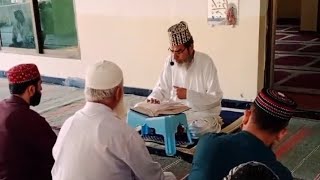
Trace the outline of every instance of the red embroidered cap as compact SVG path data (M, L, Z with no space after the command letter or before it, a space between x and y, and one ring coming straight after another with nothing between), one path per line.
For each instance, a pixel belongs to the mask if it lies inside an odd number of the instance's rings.
M270 115L281 120L290 120L297 106L297 104L292 100L282 93L278 91L270 89L263 89L258 95L254 102L257 106L259 108Z
M20 64L18 65L13 67L7 71L7 79L8 77L9 84L17 84L26 82L39 78L40 76L39 70L35 64Z

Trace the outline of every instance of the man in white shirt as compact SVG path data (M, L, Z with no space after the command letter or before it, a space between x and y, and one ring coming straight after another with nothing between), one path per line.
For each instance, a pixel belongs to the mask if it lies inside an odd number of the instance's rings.
M164 68L156 85L152 92L149 96L147 101L153 103L159 103L162 101L171 100L181 102L190 107L192 109L186 112L188 122L191 130L196 137L208 131L215 132L219 132L221 129L221 118L219 117L221 110L221 102L223 94L220 88L217 72L216 68L211 58L206 54L194 50L194 42L186 22L182 21L181 22L172 26L168 29L171 55L169 55L164 66Z
M14 22L12 30L12 43L10 46L14 47L27 48L35 48L35 45L33 31L32 23L29 18L26 18L22 11L23 10L18 10L14 11L14 16L16 21Z
M164 174L159 163L153 161L145 146L144 142L136 131L130 128L125 121L121 120L123 109L122 103L123 99L123 74L120 68L115 64L104 60L89 67L86 75L85 96L87 101L84 107L78 111L63 124L56 143L53 149L53 155L55 162L52 172L53 180L103 180L107 179L114 180L131 180L135 179L144 180L152 180L175 179L174 175L171 173Z

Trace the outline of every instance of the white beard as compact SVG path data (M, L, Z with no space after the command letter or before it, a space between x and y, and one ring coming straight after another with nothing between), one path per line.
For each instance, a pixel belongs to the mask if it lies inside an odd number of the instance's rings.
M188 69L189 64L184 62L185 63L182 63L178 64L177 62L178 67L186 70Z
M182 68L187 70L190 66L192 62L192 58L191 60L186 60L185 62L181 63L177 63L178 67Z
M116 107L113 110L113 111L121 120L126 121L127 115L127 108L125 103L124 102L124 95L123 95Z

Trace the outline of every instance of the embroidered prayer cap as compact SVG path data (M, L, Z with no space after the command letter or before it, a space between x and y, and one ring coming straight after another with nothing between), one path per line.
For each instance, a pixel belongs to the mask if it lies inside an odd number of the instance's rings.
M230 170L228 175L222 179L225 180L249 180L254 179L254 180L258 179L265 180L278 180L280 179L269 167L262 163L254 161L249 161L251 162L244 163L237 166Z
M171 47L172 46L175 46L183 44L189 41L192 37L190 31L189 31L187 23L183 21L180 22L172 26L168 29L168 33Z
M268 89L264 88L258 95L255 100L254 102L258 108L272 116L280 120L284 120L289 121L294 113L297 106L297 105L294 101L289 98L284 94L278 91L272 89Z
M120 84L123 79L123 75L122 71L119 66L112 62L108 61L100 61L102 62L95 63L95 64L88 67L86 75L85 84L86 87L99 90L104 90L111 89L115 87Z
M18 84L23 83L34 80L41 77L38 69L36 65L34 64L20 64L13 67L7 71L7 77L10 85L11 84Z

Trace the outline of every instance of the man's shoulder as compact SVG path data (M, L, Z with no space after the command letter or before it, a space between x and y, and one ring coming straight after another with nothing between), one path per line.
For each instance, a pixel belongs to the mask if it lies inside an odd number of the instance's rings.
M207 54L203 52L197 51L195 51L195 57L200 59L205 62L212 62L213 61L211 57Z
M231 136L225 133L207 133L200 137L197 147L197 149L199 148L212 146L213 147L217 148L221 146L219 145L225 144L223 145L227 144Z
M42 117L39 113L32 109L28 108L21 107L17 107L13 109L12 114L26 118L39 119L44 119L44 117Z
M43 120L45 121L45 118L39 114L39 113L32 109L27 109L23 111L26 115L30 116L32 119Z
M201 148L205 147L210 149L214 149L218 151L222 150L222 151L226 150L227 147L230 147L231 149L238 145L237 141L238 142L241 141L241 138L239 133L232 134L220 133L207 133L200 138L198 143L197 148ZM220 149L221 148L223 149Z
M29 106L25 105L18 101L12 98L7 98L9 99L4 99L0 101L0 105L1 109L11 112L15 114L26 116L28 115L39 116L41 115L35 111L34 110L29 108Z
M111 130L109 131L117 131L117 134L130 134L136 131L128 125L124 120L122 120L115 115L116 114L111 113L103 117L103 119L99 122L99 126L103 127ZM113 129L110 129L111 127ZM116 127L118 128L113 128Z
M198 63L198 66L203 66L208 68L211 67L215 67L214 61L213 60L208 54L201 52L196 51L195 53L195 57L194 58L197 65Z
M202 135L200 139L208 141L215 141L226 140L231 138L231 135L226 133L207 133L203 135L203 137Z

